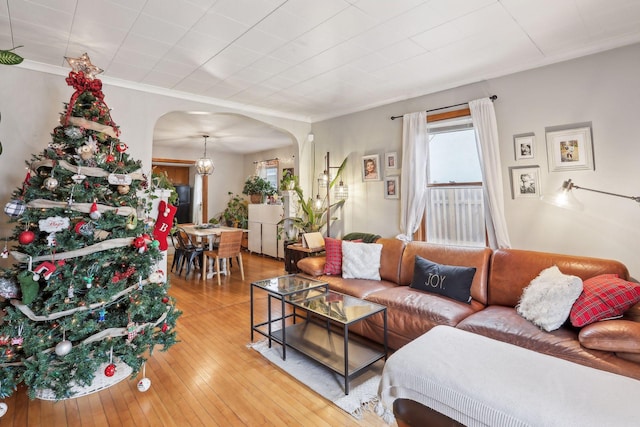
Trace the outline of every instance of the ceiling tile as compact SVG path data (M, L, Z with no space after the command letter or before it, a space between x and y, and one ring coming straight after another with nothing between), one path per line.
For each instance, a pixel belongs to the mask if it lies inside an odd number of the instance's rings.
M173 44L180 40L188 30L184 27L168 23L153 16L145 14L141 14L131 28L131 33L144 37L153 39L168 44Z
M150 16L162 21L184 28L190 28L201 19L201 17L205 14L207 9L188 2L177 2L173 0L154 0L151 2L147 2L143 10L143 14Z
M426 1L422 0L396 0L392 1L366 0L361 0L354 2L354 7L362 11L368 15L377 18L382 21L401 14L412 9Z
M248 27L252 27L265 16L273 12L283 2L280 0L220 0L215 3L212 9L215 13L231 19L237 22L245 24Z
M239 22L217 13L211 11L206 14L193 26L192 30L193 30L214 38L223 40L230 42L237 38L250 28L250 26Z
M286 44L287 40L277 37L258 29L252 28L237 39L234 44L244 48L265 54L273 51Z
M183 78L182 75L172 74L166 73L155 69L148 72L141 82L145 84L161 87L172 87L175 85Z
M78 1L73 22L74 32L76 25L83 23L96 23L105 26L114 27L119 29L128 31L132 26L136 20L139 14L128 7L117 4L118 3L107 2L100 0L84 0Z

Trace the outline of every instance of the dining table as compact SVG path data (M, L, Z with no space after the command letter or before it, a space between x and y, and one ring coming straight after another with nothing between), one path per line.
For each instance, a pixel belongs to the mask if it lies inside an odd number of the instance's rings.
M207 240L208 250L213 250L215 242L222 232L229 231L236 231L240 228L210 224L204 224L200 225L181 225L181 228L189 235L195 237L197 240L202 241ZM210 257L207 278L212 278L216 273L213 263L214 263L214 259ZM222 266L221 273L227 274L226 259L222 261ZM201 274L202 280L205 280L204 273L204 269L201 268ZM239 229L244 232L248 232L248 229Z

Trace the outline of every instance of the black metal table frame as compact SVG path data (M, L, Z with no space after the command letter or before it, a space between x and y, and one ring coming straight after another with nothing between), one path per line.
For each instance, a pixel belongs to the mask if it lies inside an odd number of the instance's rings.
M324 288L326 293L328 290L328 283L324 283L314 288L303 290L297 290L283 294L275 293L265 289L251 282L250 295L250 305L251 339L252 343L254 339L254 331L266 337L268 340L269 349L272 345L272 340L282 345L283 351L283 360L286 360L286 335L285 331L286 327L286 319L292 318L294 325L296 322L296 318L306 318L296 313L296 306L292 304L293 312L287 315L285 311L287 303L292 303L286 299L298 293L310 290ZM254 287L262 290L268 293L267 304L267 309L268 313L266 322L254 324ZM280 300L281 306L281 317L273 319L272 316L271 303L272 299ZM274 336L272 332L272 323L281 321L282 339ZM267 333L258 328L267 325Z
M318 362L333 370L344 377L345 383L345 395L349 394L349 381L356 376L364 369L383 358L386 360L388 355L387 316L387 307L383 305L381 310L369 314L354 321L347 323L341 323L333 321L334 320L320 313L305 310L305 307L297 306L306 312L306 317L298 316L309 322L313 322L314 317L321 319L326 325L327 332L332 333L332 325L342 326L344 351L344 372L340 372L319 361ZM383 340L384 352L379 358L366 365L361 366L349 375L349 325L362 321L379 313L383 313ZM293 306L295 315L296 304L292 302L290 304ZM283 333L283 337L286 335Z

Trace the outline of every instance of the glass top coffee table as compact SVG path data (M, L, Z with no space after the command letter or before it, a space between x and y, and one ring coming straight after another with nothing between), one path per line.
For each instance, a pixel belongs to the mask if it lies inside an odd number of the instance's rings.
M387 357L387 310L385 306L366 301L361 299L331 291L302 298L291 299L287 302L306 312L306 321L295 323L273 333L274 337L284 342L283 346L289 346L293 348L343 376L345 381L344 387L345 394L349 394L349 381L363 370L379 360ZM363 338L349 336L349 326L369 317L380 314L383 318L384 332L384 342L383 346Z
M272 339L283 345L283 359L286 359L287 336L285 333L281 333L276 336L272 326L280 322L280 330L285 330L286 324L286 320L290 318L294 324L299 316L296 312L294 307L293 313L287 314L285 310L286 304L298 300L303 300L309 297L325 294L328 290L328 284L325 282L294 274L290 274L273 278L252 282L250 291L251 331L251 341L254 341L254 331L268 338L270 348ZM254 289L260 289L268 293L267 304L267 320L256 324L254 318ZM273 298L280 301L280 312L279 317L273 317L271 303Z

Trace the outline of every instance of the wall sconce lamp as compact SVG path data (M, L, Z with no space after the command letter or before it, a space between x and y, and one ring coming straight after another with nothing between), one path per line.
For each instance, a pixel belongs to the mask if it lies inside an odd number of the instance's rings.
M204 139L204 153L203 157L197 160L195 164L196 171L199 175L206 176L211 175L214 170L214 166L213 162L211 158L207 157L207 139L210 135L203 135Z
M560 189L549 197L545 196L542 197L543 201L547 202L556 206L576 210L582 210L585 206L577 200L574 194L571 190L576 189L584 190L633 200L640 203L640 196L630 196L594 189L583 187L576 185L570 179L565 181L564 181Z

